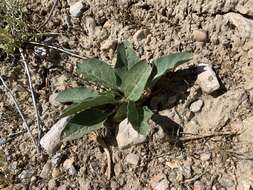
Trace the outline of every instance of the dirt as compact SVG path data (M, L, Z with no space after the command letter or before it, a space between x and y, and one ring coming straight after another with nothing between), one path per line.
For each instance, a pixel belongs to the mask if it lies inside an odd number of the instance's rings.
M250 190L253 186L252 167L252 124L253 80L252 76L253 66L252 62L253 58L249 52L252 46L253 38L250 21L253 21L252 0L220 0L204 1L200 0L190 1L162 0L158 2L154 0L133 1L129 0L109 1L90 0L85 1L82 16L74 19L69 13L69 7L76 1L59 1L50 20L40 31L59 34L49 42L51 45L69 49L85 57L98 57L110 64L114 64L116 44L124 39L129 41L142 59L151 60L170 53L182 51L193 51L194 57L189 63L179 67L174 73L170 73L156 86L160 90L154 102L149 106L155 106L158 113L166 119L159 124L152 124L152 130L147 142L127 149L121 150L115 146L109 146L112 157L112 177L109 181L106 176L107 161L105 150L88 136L78 140L63 144L59 149L57 158L44 152L38 155L27 133L22 133L14 137L9 141L0 145L8 161L8 170L2 169L1 173L7 176L4 183L0 185L2 189L137 189L197 189L229 189ZM44 135L57 120L64 106L56 103L50 96L67 88L87 84L76 76L75 66L80 60L51 49L47 49L45 57L39 58L35 56L33 46L26 48L25 54L32 74L32 79L42 124L42 130ZM20 63L2 62L0 68L0 72L17 98L35 137L37 133L35 113L28 88L27 78ZM0 136L2 140L9 135L23 130L23 124L10 98L1 89L0 100ZM197 77L196 65L204 63L212 65L221 85L221 89L210 95L202 92L196 81ZM42 20L46 20L54 1L45 0L43 1L32 1L28 7L29 21L34 28L38 27ZM186 137L192 137L218 133L223 135L184 142L177 141L179 136ZM202 109L198 112L194 113L190 111L190 104L200 99L204 102ZM193 34L195 30L202 30L206 32L206 41L201 37L201 42L196 41ZM249 21L236 23L231 17L231 13L238 14ZM65 168L64 164L67 159L73 160L71 170ZM170 133L175 126L181 130L181 134ZM237 131L245 131L240 135L231 135ZM129 155L134 154L133 159L129 161ZM113 137L108 135L106 143ZM168 127L164 131L160 128Z

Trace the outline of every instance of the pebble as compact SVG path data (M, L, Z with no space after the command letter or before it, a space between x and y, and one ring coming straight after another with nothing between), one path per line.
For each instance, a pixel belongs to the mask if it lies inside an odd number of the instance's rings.
M195 181L193 186L193 190L205 190L205 184L203 182L199 181Z
M133 40L137 43L142 40L145 39L146 35L145 36L145 31L141 29L137 31L136 32L133 36Z
M111 50L109 49L115 50L117 46L117 40L111 40L110 39L106 40L101 46L101 49L104 50Z
M215 91L219 89L220 87L220 85L215 73L210 65L206 64L199 64L197 67L198 74L197 78L197 82L204 93L210 94Z
M198 100L194 102L190 105L190 110L195 113L200 112L204 104L203 100L199 99L201 100Z
M58 168L54 168L52 172L52 177L54 178L58 178L56 177L60 176L61 173L59 169Z
M47 54L47 50L43 47L39 47L35 46L34 49L34 53L36 57L41 59L45 58Z
M58 94L59 93L54 93L50 95L49 98L49 103L54 106L56 107L57 106L61 105L61 102L60 104L57 100L56 102L56 98Z
M56 181L54 179L50 179L48 183L48 190L52 190L55 189L56 185Z
M249 57L252 58L253 58L253 49L249 49L248 54Z
M70 175L74 176L75 174L76 176L77 172L76 168L72 165L68 170L69 174Z
M119 148L122 149L126 148L132 145L140 144L146 141L146 136L139 134L133 127L130 123L127 118L126 119L122 121L119 125L118 132L116 137L117 143Z
M159 174L157 175L152 177L150 181L150 184L153 190L167 190L169 187L169 180L168 182L167 178L165 174Z
M114 167L114 173L117 178L123 171L123 168L121 163L119 162L115 164Z
M119 185L118 184L117 182L113 180L112 182L111 180L111 184L110 187L111 185L111 190L117 190Z
M18 176L19 179L22 180L27 179L32 177L34 173L32 170L23 170Z
M41 172L40 175L41 178L46 179L50 177L51 165L50 161L49 163L48 161L43 167Z
M200 154L200 160L203 161L207 161L211 159L211 154L209 153L204 153Z
M63 156L61 152L60 154L59 152L54 155L53 156L51 159L51 162L53 167L58 167L59 166L61 161L62 161Z
M66 170L68 170L73 166L74 160L73 158L69 159L66 159L63 164L63 168Z
M77 17L81 16L82 13L84 8L84 5L82 1L79 1L70 6L70 10L69 10L72 17Z
M207 31L203 30L194 30L193 32L193 36L196 41L201 42L206 42L208 38L208 36Z
M126 157L125 159L127 163L131 164L135 166L137 166L140 158L139 157L138 155L131 153L129 153Z
M40 145L45 149L48 154L52 154L54 153L61 142L61 134L66 125L70 119L72 117L65 117L61 119L51 127L51 129L42 137L40 141Z
M232 176L225 174L219 179L219 183L224 187L229 188L234 186L235 184L234 180L233 180Z
M89 35L93 35L95 33L96 23L94 18L90 17L86 17L85 23L88 34Z

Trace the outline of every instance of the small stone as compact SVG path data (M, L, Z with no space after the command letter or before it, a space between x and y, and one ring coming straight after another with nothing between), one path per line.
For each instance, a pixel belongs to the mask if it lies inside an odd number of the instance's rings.
M96 23L94 18L90 17L86 17L86 18L85 22L87 31L89 35L93 35L95 32Z
M52 177L54 178L58 178L56 177L60 176L61 173L59 169L58 168L54 168L52 172Z
M68 169L69 175L71 175L73 176L77 174L77 171L73 165Z
M53 166L54 167L58 167L61 161L62 161L63 155L61 153L57 153L54 155L53 156L51 159L51 162Z
M146 35L145 36L145 31L141 29L139 30L133 35L133 39L136 43L144 39L145 39Z
M68 185L64 184L60 186L56 189L59 190L67 190L67 186Z
M31 183L35 182L37 179L37 177L36 176L32 176L30 182L31 180Z
M197 67L198 74L197 78L197 82L201 88L203 92L207 92L205 93L210 94L215 91L219 89L220 87L220 85L215 73L210 65L206 64L199 64Z
M146 141L146 136L139 134L133 127L128 120L129 119L124 119L119 125L118 132L116 138L118 146L121 149L126 148L132 145L140 144Z
M131 153L127 155L125 159L127 163L137 166L137 165L139 161L139 156L135 154Z
M35 46L34 49L34 53L36 57L41 59L45 58L47 54L47 50L43 47L39 47Z
M49 163L48 161L43 167L41 172L40 175L41 178L46 179L50 177L51 165L50 161Z
M193 32L193 36L196 41L201 42L206 42L208 38L208 36L207 31L203 30L194 30Z
M200 154L200 160L204 162L210 160L211 158L211 154L209 153L204 153Z
M193 190L205 190L205 184L203 182L199 181L195 181L193 186Z
M203 100L198 100L194 102L190 105L190 110L195 113L200 112L202 108L204 103Z
M82 1L79 1L70 6L70 11L69 9L71 16L76 17L82 16L80 15L82 14L84 7L84 5Z
M61 119L56 123L55 123L49 131L41 138L40 142L41 146L45 149L47 153L52 154L54 153L56 149L59 145L61 142L61 134L66 125L71 118L72 117L65 117Z
M114 167L114 172L116 177L118 177L123 171L122 164L119 162L115 164Z
M181 166L182 173L185 178L188 179L192 177L192 171L191 166L183 166L182 168Z
M56 96L57 98L58 93L54 93L50 95L49 98L49 103L54 106L58 106L61 105L60 102L56 101Z
M253 58L253 49L249 49L248 54L249 57Z
M101 45L101 49L104 50L111 50L109 49L115 50L117 45L117 40L107 40Z
M34 173L32 170L23 170L18 176L19 179L24 180L30 178L31 178Z
M229 174L224 174L219 180L219 182L223 187L230 188L234 186L235 184L235 183L232 176L228 175Z
M52 190L55 189L56 185L56 181L54 179L50 179L48 183L48 190Z
M153 190L167 190L169 187L169 180L168 182L167 178L165 174L159 174L157 175L152 177L150 181L150 184Z
M111 180L111 190L117 190L119 185L118 184L117 182L113 180L112 182Z
M63 164L64 169L68 170L69 169L73 166L74 160L73 158L69 159L66 159Z

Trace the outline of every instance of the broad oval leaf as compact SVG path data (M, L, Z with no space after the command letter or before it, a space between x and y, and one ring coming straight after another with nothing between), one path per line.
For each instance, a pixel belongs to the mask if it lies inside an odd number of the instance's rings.
M148 79L150 75L152 70L151 66L145 63L139 62L136 64L127 72L122 81L121 89L122 89L126 98L131 101L136 101L140 98L143 93Z
M63 141L67 141L77 139L83 137L84 135L103 127L105 126L103 124L107 117L107 114L99 110L91 109L79 113L73 117L65 127L62 133L62 135Z
M188 52L183 52L179 53L176 53L161 57L157 59L152 62L155 67L156 71L155 75L152 80L151 82L151 86L152 86L165 74L169 71L172 70L181 64L182 64L192 59L192 53Z
M96 97L98 94L98 93L90 89L83 87L77 87L75 88L67 89L62 92L61 92L57 95L56 100L57 101L61 103L65 103L69 102L78 103L88 98L92 97Z
M92 81L100 85L114 89L118 89L118 86L117 86L119 78L118 77L114 70L111 66L100 60L95 58L91 58L93 59L87 59L83 60L77 65L77 69L78 73L82 74L85 79Z
M131 46L129 42L126 41L119 44L117 50L117 59L115 67L115 69L118 74L122 79L124 75L129 69L130 69L137 63L139 62L139 58L134 50Z
M119 106L113 118L114 121L119 122L123 120L127 117L127 103L123 103L120 105Z
M116 101L114 94L109 92L110 93L99 95L98 95L95 97L93 97L86 99L79 103L72 105L66 109L64 111L62 115L61 114L61 118L67 116L83 111L99 106L107 104L115 104L119 101L117 99Z
M150 128L148 122L148 120L152 117L153 113L148 107L135 107L137 106L133 103L129 103L131 104L128 104L128 116L127 114L128 120L136 131L140 134L147 136L149 132Z
M132 125L135 129L136 127L139 128L141 120L140 110L137 109L135 102L131 101L129 103L128 101L127 110L127 116L128 120Z

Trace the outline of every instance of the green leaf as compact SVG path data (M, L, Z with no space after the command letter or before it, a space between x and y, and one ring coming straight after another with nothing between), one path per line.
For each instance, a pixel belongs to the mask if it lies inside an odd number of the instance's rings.
M123 120L127 117L127 103L122 103L118 108L113 118L114 121L119 122Z
M71 119L64 129L62 133L63 140L66 141L77 139L83 137L84 135L103 127L105 126L103 124L107 117L107 114L99 110L91 109L79 113Z
M82 60L82 62L77 65L77 69L78 73L82 74L85 79L92 81L100 85L114 89L118 89L117 82L118 84L118 77L114 70L111 66L100 60L95 58L91 58L93 59L88 59Z
M137 63L139 62L139 58L134 50L129 43L130 42L124 41L126 42L123 42L118 45L117 54L117 61L115 67L116 72L117 72L122 79L123 75Z
M61 103L64 103L69 102L78 103L84 100L85 99L92 97L96 97L98 94L98 93L90 89L83 87L75 87L77 88L73 88L65 90L64 91L59 93L56 98L56 102L57 101Z
M156 73L152 80L151 85L152 86L165 74L169 71L172 70L181 64L182 64L192 59L192 53L188 52L184 52L180 53L176 53L161 57L153 61L153 63L156 69Z
M130 103L129 101L128 107L128 111L127 116L128 120L136 131L141 134L145 136L148 135L150 128L148 122L148 120L152 117L153 113L152 111L147 108L149 107L136 107L136 106L133 101Z
M116 100L114 94L110 93L106 93L108 94L99 95L95 97L88 98L77 104L72 105L66 109L64 111L62 115L61 114L61 118L66 116L74 114L78 112L84 111L95 107L107 104L114 104L118 102L118 100Z
M139 128L141 120L140 116L141 116L139 112L140 112L137 108L135 102L131 101L129 103L128 101L127 110L127 116L128 120L132 125L135 129L136 127Z
M136 101L140 98L143 93L148 79L150 75L152 70L151 66L145 63L139 62L135 65L127 72L122 81L121 89L122 89L126 98L131 101Z

